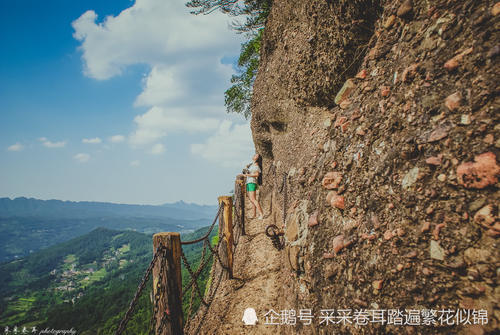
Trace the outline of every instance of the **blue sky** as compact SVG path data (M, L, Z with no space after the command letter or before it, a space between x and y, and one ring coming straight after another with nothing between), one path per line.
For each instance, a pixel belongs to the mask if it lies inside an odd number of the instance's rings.
M104 201L124 203L158 204L180 200L209 204L232 189L234 176L250 158L254 150L248 123L240 116L226 114L223 103L223 91L229 87L242 37L228 28L229 18L217 13L206 16L192 16L182 1L146 0L86 1L80 0L18 0L0 2L0 127L0 197L24 196L45 199Z

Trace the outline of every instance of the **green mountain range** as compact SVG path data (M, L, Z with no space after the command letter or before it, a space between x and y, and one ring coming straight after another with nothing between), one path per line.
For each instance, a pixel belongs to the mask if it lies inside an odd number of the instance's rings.
M22 258L36 251L68 240L87 233L99 227L118 230L130 230L150 234L163 231L191 232L199 228L210 224L217 211L217 206L205 206L180 202L158 206L123 205L117 204L89 202L73 202L54 200L47 201L34 199L18 198L12 200L8 198L0 198L0 262L4 262Z
M118 217L135 217L158 218L164 218L184 220L191 220L204 219L208 217L212 217L218 206L200 205L192 203L187 203L183 201L155 206L151 205L136 205L120 204L100 202L79 202L55 200L41 200L32 198L20 197L15 199L5 198L0 198L0 217L38 217L55 218L59 219L64 218L71 218Z

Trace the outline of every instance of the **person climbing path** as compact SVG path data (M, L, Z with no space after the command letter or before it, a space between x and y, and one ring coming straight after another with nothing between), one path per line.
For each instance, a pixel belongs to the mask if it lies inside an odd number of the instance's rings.
M264 219L264 214L260 205L256 197L256 192L258 187L261 183L262 177L262 157L257 153L252 158L253 162L244 170L244 173L239 175L246 177L246 190L250 201L253 206L253 217L255 219L257 210L259 214L258 219Z

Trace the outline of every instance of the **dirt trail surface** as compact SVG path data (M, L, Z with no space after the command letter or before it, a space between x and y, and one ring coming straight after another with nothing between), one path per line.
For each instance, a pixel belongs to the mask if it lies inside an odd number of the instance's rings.
M279 312L280 308L278 298L281 293L281 281L280 252L272 246L270 239L265 235L264 228L272 222L272 217L268 214L264 220L252 219L246 219L246 235L241 236L235 249L233 273L234 279L222 280L212 304L200 329L199 334L277 334L279 326L269 325L264 325L265 319L264 315L271 309ZM257 325L245 325L242 319L245 309L254 308L258 318ZM247 198L246 204L247 212L251 208ZM266 204L261 202L267 215ZM191 328L190 333L195 333Z

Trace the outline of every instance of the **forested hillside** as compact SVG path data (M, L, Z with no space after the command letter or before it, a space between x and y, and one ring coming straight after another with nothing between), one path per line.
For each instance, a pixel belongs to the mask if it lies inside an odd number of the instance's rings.
M116 231L100 228L86 235L35 253L23 259L0 265L0 280L3 284L0 289L0 326L36 327L41 329L45 326L56 329L68 329L73 328L81 334L113 334L127 308L148 265L152 258L152 236L130 231ZM140 300L133 317L127 328L127 334L147 334L152 307L149 297L152 285L150 281ZM184 252L190 263L196 265L200 258L201 245L193 245L185 248ZM182 235L182 239L188 240L197 238L208 231L206 227L195 232ZM198 282L203 289L208 275L205 270ZM183 278L188 278L187 273L183 273ZM195 307L200 303L195 301Z

